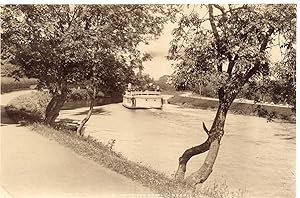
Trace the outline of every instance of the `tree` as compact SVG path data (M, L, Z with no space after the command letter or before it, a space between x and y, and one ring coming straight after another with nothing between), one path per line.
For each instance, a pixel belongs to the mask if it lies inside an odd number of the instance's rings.
M165 75L161 76L157 81L154 82L160 87L161 90L168 91L174 91L175 89L173 84L171 80L173 78L169 75Z
M172 7L151 5L7 5L1 7L2 36L1 40L3 51L1 55L1 59L19 66L19 69L14 73L16 77L23 75L33 78L37 78L39 81L38 87L48 89L53 96L46 110L45 123L53 125L58 115L61 108L66 100L70 84L79 84L88 80L94 83L93 86L104 81L100 73L103 69L103 64L113 57L114 63L118 62L118 66L124 63L121 68L130 71L134 69L136 65L140 65L143 54L137 50L137 46L141 43L158 36L161 32L167 16L172 16ZM118 72L120 68L112 67L111 70L105 69L110 75ZM107 68L111 66L104 64Z
M185 181L193 185L201 184L209 177L218 154L221 140L224 133L224 127L227 113L230 106L242 88L248 83L262 79L267 79L274 75L272 70L275 66L270 57L271 49L276 46L280 47L284 57L281 61L277 63L281 68L285 68L283 74L288 73L294 80L296 45L296 5L213 5L202 5L198 9L207 13L204 17L200 15L195 5L191 14L182 16L178 23L178 27L172 31L174 38L171 44L169 58L178 61L176 68L176 73L178 77L185 78L187 83L196 84L203 81L208 81L213 82L216 86L219 102L219 106L210 130L209 131L203 122L203 127L208 137L204 143L193 147L186 150L179 159L179 165L176 173L175 178L179 180L184 180L187 163L191 157L209 151L202 166L197 171L186 177ZM280 42L274 38L282 38Z
M111 94L115 95L120 94L124 91L126 85L134 80L135 80L135 75L132 69L126 65L125 60L118 60L112 55L106 55L101 58L103 61L97 65L94 65L92 75L90 79L86 84L89 91L89 100L90 105L89 106L89 110L86 116L82 120L77 130L77 135L84 135L83 130L84 126L91 117L95 101L97 94L100 90L106 94L110 95Z

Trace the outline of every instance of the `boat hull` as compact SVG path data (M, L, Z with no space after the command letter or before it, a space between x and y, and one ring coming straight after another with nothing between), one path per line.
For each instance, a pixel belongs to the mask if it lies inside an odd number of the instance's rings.
M124 95L123 98L123 106L130 109L161 109L163 106L163 98L159 95L138 95L134 96L128 95Z

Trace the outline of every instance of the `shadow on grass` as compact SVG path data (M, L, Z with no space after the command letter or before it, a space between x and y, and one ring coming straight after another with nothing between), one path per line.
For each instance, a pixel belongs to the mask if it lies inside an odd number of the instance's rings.
M76 124L80 122L80 120L79 119L75 119L63 118L65 119L61 119L56 123L61 124L59 123L68 124Z
M76 119L63 118L65 119L60 119L56 124L54 128L57 129L64 129L69 130L75 132L73 131L77 131L77 129L80 123L80 120Z

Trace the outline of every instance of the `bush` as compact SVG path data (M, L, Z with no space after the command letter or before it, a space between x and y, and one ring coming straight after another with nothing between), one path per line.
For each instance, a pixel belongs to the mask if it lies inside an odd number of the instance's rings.
M43 119L44 117L46 108L51 98L49 93L45 92L36 92L27 94L14 98L12 101L10 101L6 107L6 111L11 118L17 121L23 120L34 121L39 121Z
M12 75L12 73L13 73L18 70L18 66L11 64L4 64L2 65L1 66L1 76L4 77L8 77Z
M85 89L72 89L69 95L68 100L69 101L77 101L88 100L89 98L89 94L87 90Z
M83 89L82 88L78 89L72 88L68 96L68 97L67 101L85 101L89 100L91 93L92 95L91 90ZM96 98L102 98L104 97L104 93L103 93L100 91L99 91L96 96Z
M18 81L17 82L14 78L8 77L1 77L1 93L6 93L17 90L25 89L29 89L31 87L29 86L35 85L37 84L37 80L35 79L22 78Z

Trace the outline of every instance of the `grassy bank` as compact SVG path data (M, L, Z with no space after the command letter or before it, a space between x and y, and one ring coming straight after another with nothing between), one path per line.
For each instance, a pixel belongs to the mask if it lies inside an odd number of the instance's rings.
M173 193L179 194L178 195L186 193L191 192L191 188L181 183L177 183L170 179L165 175L154 170L150 168L137 163L131 161L122 156L120 153L113 151L112 145L108 144L104 144L89 136L85 137L75 136L73 132L68 130L63 129L57 130L46 126L42 124L35 123L29 126L32 130L44 136L54 140L67 147L71 149L80 155L92 160L101 165L140 183L149 188L153 191L160 194L166 195L170 195Z
M8 93L14 91L21 90L30 89L31 86L33 86L37 85L37 80L35 79L22 78L18 81L17 82L14 78L8 77L1 77L1 94L4 93Z
M255 104L237 103L233 103L230 108L229 110L230 112L235 114L250 115L264 117L271 120L276 118L286 120L291 122L295 121L295 113L290 109L285 107L261 105ZM217 100L209 100L200 98L184 97L177 94L173 97L167 100L170 104L174 104L177 105L184 107L192 108L207 109L217 109L219 104Z

